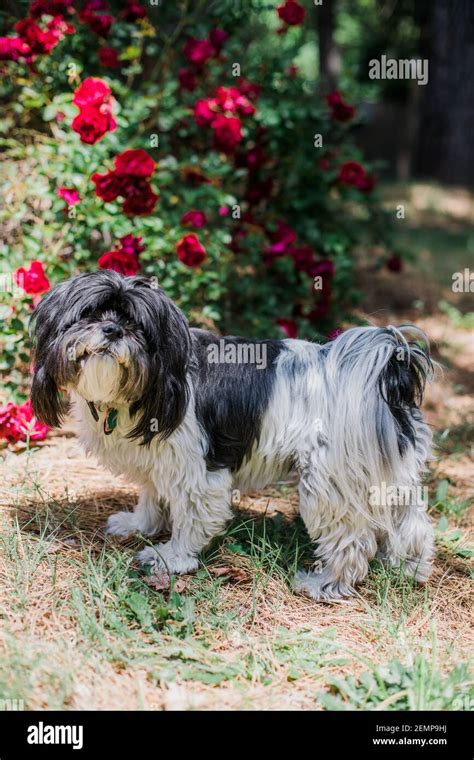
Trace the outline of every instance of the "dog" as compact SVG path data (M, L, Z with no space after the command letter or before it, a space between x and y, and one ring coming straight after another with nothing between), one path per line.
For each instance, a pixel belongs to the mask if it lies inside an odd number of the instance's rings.
M135 512L119 512L108 519L107 533L117 535L171 533L169 541L142 549L137 558L171 573L188 573L197 569L199 554L225 527L231 516L231 493L260 489L291 472L299 477L299 510L315 549L316 564L309 572L299 571L294 588L317 600L334 600L354 594L357 585L366 577L370 562L375 556L424 583L429 576L434 550L433 532L424 501L419 499L420 477L431 451L431 435L420 409L425 383L432 375L433 363L416 327L352 327L324 345L293 339L247 340L236 337L219 337L205 330L189 327L183 313L154 281L141 276L124 277L113 271L102 270L63 281L41 300L32 317L33 358L32 403L37 419L50 426L59 426L71 405L84 446L116 475L125 475L140 487ZM251 349L266 361L253 362Z

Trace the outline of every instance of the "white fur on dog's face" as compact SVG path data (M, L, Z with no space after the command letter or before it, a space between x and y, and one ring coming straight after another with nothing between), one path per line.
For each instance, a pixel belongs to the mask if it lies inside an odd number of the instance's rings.
M118 403L120 400L121 378L122 372L120 364L116 358L109 354L106 353L102 354L94 354L84 357L79 360L81 367L75 387L76 392L86 400L96 403Z

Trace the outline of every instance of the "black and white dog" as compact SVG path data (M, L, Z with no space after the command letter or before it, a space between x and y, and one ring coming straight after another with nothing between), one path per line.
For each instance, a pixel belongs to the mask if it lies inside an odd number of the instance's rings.
M419 410L425 380L433 368L427 352L412 339L416 327L356 327L324 345L293 339L255 341L232 337L221 338L200 329L190 329L183 314L151 278L122 276L111 271L99 271L66 280L44 297L33 315L34 369L31 400L38 419L51 426L60 425L69 405L60 391L68 392L84 446L114 473L126 475L141 487L135 512L119 512L109 518L107 532L122 536L172 531L170 540L139 552L139 559L179 574L197 569L199 552L224 528L231 515L231 493L259 489L289 472L298 473L300 512L310 536L316 543L316 569L298 575L295 587L316 599L334 599L351 594L367 574L369 561L376 555L395 566L401 565L420 582L428 579L433 553L433 533L423 500L419 498L419 479L430 451L431 434Z

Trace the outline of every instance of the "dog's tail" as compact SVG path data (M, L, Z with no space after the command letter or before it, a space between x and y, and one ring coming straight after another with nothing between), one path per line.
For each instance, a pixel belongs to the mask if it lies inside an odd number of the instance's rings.
M328 410L328 420L330 448L326 461L332 474L349 472L350 478L341 478L338 487L352 482L356 491L370 483L377 486L384 481L391 484L404 484L412 472L414 478L423 467L430 450L431 434L419 411L426 381L433 374L433 364L430 358L428 340L424 333L413 325L403 325L399 327L366 327L349 329L328 345L325 366L328 390L333 403L333 409ZM347 499L353 498L354 494L347 493Z

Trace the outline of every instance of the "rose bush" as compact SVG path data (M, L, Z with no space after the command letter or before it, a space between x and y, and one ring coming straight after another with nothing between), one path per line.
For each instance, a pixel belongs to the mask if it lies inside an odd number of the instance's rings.
M5 233L1 251L3 279L0 308L4 328L0 346L4 401L23 401L28 389L28 319L37 300L55 283L76 273L102 268L154 276L194 323L220 331L252 335L327 338L349 314L358 297L351 283L359 249L370 250L393 270L399 254L385 244L386 219L376 199L376 174L354 147L349 132L359 116L347 93L319 91L313 71L302 53L315 40L302 4L292 0L275 4L274 9L249 11L246 3L217 2L213 11L196 2L185 17L174 3L146 7L138 2L36 0L15 5L16 18L3 11L0 41L1 95L5 115L0 124L5 205L0 213Z

